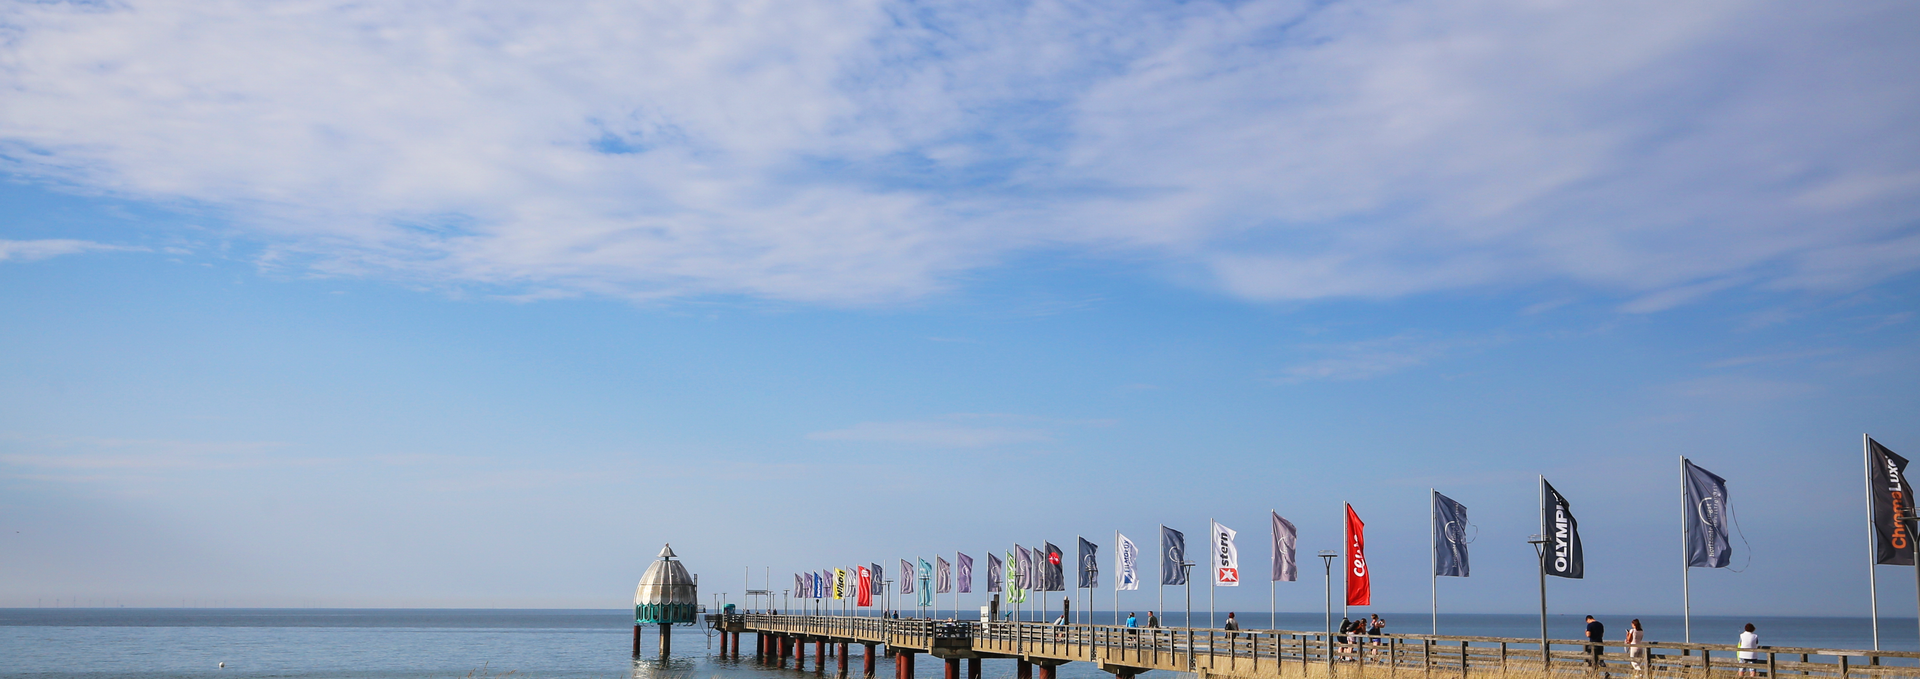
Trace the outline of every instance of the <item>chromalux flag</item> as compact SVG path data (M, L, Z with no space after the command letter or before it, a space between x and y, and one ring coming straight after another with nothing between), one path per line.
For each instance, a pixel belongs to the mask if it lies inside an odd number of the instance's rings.
M1128 591L1137 590L1139 586L1138 561L1138 553L1137 546L1128 538L1122 534L1116 534L1117 542L1116 555L1116 591Z
M972 593L972 577L973 559L963 553L956 552L957 583L957 593Z
M1470 572L1465 530L1468 523L1466 507L1442 494L1432 492L1433 510L1431 539L1434 552L1434 576L1468 577Z
M1903 476L1909 461L1871 439L1867 438L1868 457L1869 499L1873 509L1873 523L1876 541L1876 564L1899 565L1914 565L1914 544L1906 524L1897 520L1896 516L1913 513L1913 490Z
M951 565L941 556L936 556L935 573L935 593L952 593Z
M1576 520L1570 512L1570 503L1542 478L1541 482L1544 496L1543 519L1547 551L1544 561L1544 567L1547 575L1572 579L1583 579L1583 553Z
M1184 585L1187 581L1187 574L1182 565L1185 561L1184 554L1184 536L1181 532L1161 525L1161 564L1160 569L1162 585Z
M869 566L871 577L870 595L875 596L884 595L884 575L881 566L877 564L871 564Z
M909 594L914 594L915 590L913 582L914 566L907 560L901 558L900 563L899 593L904 595Z
M856 572L856 586L857 590L855 599L857 607L872 607L872 596L873 572L868 566L858 566Z
M1272 556L1271 581L1296 581L1298 576L1296 559L1297 547L1297 531L1294 525L1274 512L1270 512L1272 528Z
M1045 542L1044 558L1045 562L1043 569L1046 573L1045 578L1047 586L1044 591L1064 591L1064 555L1061 549L1049 542Z
M1238 533L1216 522L1212 522L1212 540L1210 561L1213 574L1213 585L1235 587L1239 584L1239 573L1237 547L1234 541Z
M1346 604L1350 606L1362 605L1370 605L1370 576L1364 552L1364 525L1349 503L1346 507L1345 527L1347 551L1346 558Z
M986 593L1002 592L1002 582L1004 565L997 556L989 552L987 556L988 560L986 587Z
M1683 458L1683 491L1688 511L1685 523L1685 534L1687 546L1687 567L1724 568L1730 564L1730 542L1728 532L1728 496L1725 480Z
M1078 538L1077 561L1078 565L1076 588L1098 588L1097 546L1081 537Z

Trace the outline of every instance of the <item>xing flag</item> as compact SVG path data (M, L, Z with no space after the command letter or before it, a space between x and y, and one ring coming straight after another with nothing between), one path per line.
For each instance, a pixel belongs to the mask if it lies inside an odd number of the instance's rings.
M1002 591L1003 573L1004 563L995 555L990 552L987 556L988 560L986 587L986 592L995 593Z
M914 570L913 565L908 561L903 558L900 562L900 593L904 595L909 594L914 594L915 590L913 582L913 576Z
M1022 578L1019 573L1016 552L1024 555L1025 551L1016 545L1015 551L1006 554L1005 570L1007 593L1007 602L1012 603L1022 603L1026 600L1025 588L1020 585Z
M1577 521L1570 512L1570 503L1542 478L1541 482L1544 496L1543 518L1547 551L1544 562L1544 567L1547 575L1572 579L1583 579L1583 552L1579 535Z
M1869 501L1872 506L1876 549L1876 564L1899 565L1914 565L1914 545L1907 524L1897 519L1899 515L1912 514L1914 496L1911 487L1903 476L1909 461L1871 439L1867 438L1868 457Z
M1370 575L1367 565L1364 548L1364 525L1349 503L1346 507L1347 561L1346 586L1347 594L1346 605L1370 605Z
M845 569L839 568L833 569L832 594L832 599L841 600L846 598L846 573Z
M973 559L965 554L956 552L957 582L957 593L972 593L972 575Z
M1078 538L1077 558L1077 581L1076 588L1098 588L1097 546L1083 538Z
M1046 541L1044 555L1045 564L1044 568L1047 587L1044 591L1064 591L1064 553L1060 548Z
M1437 492L1433 492L1432 541L1434 552L1434 576L1445 576L1468 577L1470 572L1465 531L1468 521L1466 507Z
M931 565L923 558L919 558L915 577L920 580L917 591L920 606L928 606L932 605L933 592L931 587L933 574Z
M1730 543L1728 531L1728 495L1725 479L1703 469L1683 458L1683 492L1687 505L1685 532L1687 547L1687 567L1724 568L1730 564Z
M871 607L873 593L872 586L874 579L872 570L866 566L859 566L856 572L856 607Z
M1297 547L1297 532L1295 526L1275 512L1271 512L1272 542L1273 547L1271 577L1271 581L1296 581L1298 576L1296 559Z
M1183 565L1185 561L1184 554L1184 536L1181 532L1161 525L1161 585L1183 585L1187 583L1187 575Z
M1237 546L1234 541L1238 533L1216 522L1211 522L1212 541L1210 561L1213 574L1213 585L1220 586L1237 587L1239 583L1239 572Z
M1034 589L1034 583L1032 579L1032 555L1029 550L1016 544L1010 562L1009 581L1012 586L1020 590Z
M1138 561L1138 553L1137 546L1126 536L1116 533L1117 540L1116 557L1116 591L1126 591L1137 590L1139 586Z
M936 555L935 586L935 593L952 593L952 581L950 564L941 557Z
M881 566L877 564L870 564L871 583L869 589L870 595L875 596L884 595L884 575Z

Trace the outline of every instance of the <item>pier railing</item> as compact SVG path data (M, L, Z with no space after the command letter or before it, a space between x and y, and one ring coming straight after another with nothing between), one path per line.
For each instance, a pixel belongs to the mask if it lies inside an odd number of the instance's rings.
M1404 635L1330 635L1320 632L1178 628L1136 628L1100 625L748 614L740 617L746 631L816 637L877 644L916 652L963 648L972 653L1061 662L1095 662L1103 667L1190 672L1264 678L1392 677L1410 679L1489 679L1493 677L1575 677L1612 675L1653 679L1733 679L1745 675L1775 679L1920 679L1920 652L1784 647L1737 648L1731 645L1652 641L1630 648L1616 641L1593 645L1581 640L1549 640L1543 656L1540 639L1466 636ZM1742 661L1739 653L1752 654L1752 662Z

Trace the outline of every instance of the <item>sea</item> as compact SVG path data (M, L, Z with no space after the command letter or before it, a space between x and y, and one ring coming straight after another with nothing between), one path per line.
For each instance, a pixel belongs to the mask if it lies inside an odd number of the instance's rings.
M660 655L655 629L648 629L640 658L631 657L632 610L250 609L26 608L0 610L0 678L290 678L407 679L451 678L802 679L801 671L764 666L752 660L752 635L743 638L741 660L719 654L718 635L698 626L675 627L671 654ZM1743 624L1754 623L1766 645L1842 649L1871 648L1871 622L1863 617L1743 617L1695 616L1694 641L1734 643ZM1487 614L1441 614L1439 624L1441 634L1538 638L1539 616ZM1324 614L1239 612L1242 629L1318 630L1325 626ZM1920 650L1920 629L1913 618L1881 620L1881 648L1888 650ZM1679 640L1683 621L1678 616L1641 616L1650 640ZM1424 613L1384 614L1390 633L1428 632L1432 621ZM1579 638L1584 626L1580 616L1550 616L1549 635L1557 639ZM1060 667L1060 679L1110 679L1086 662ZM983 676L995 679L1013 677L1012 661L984 661ZM1617 639L1629 619L1603 615L1609 638ZM940 677L940 663L922 661L915 667L920 678ZM1208 626L1207 613L1194 614L1193 626ZM1176 610L1163 624L1180 625L1183 615ZM853 646L852 668L859 669L859 646ZM810 658L805 676L815 676Z

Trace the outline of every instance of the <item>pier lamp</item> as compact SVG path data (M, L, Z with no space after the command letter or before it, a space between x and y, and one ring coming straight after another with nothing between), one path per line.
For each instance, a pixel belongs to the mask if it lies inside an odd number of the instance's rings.
M1334 648L1331 627L1331 564L1334 559L1339 557L1339 551L1321 550L1317 554L1323 561L1325 580L1325 612L1326 640L1328 647L1327 659L1330 674L1333 661Z
M1547 605L1545 585L1546 565L1546 551L1547 537L1543 534L1529 536L1528 543L1534 547L1538 557L1540 612L1540 635L1544 666L1551 668L1551 662L1548 643L1547 622Z

